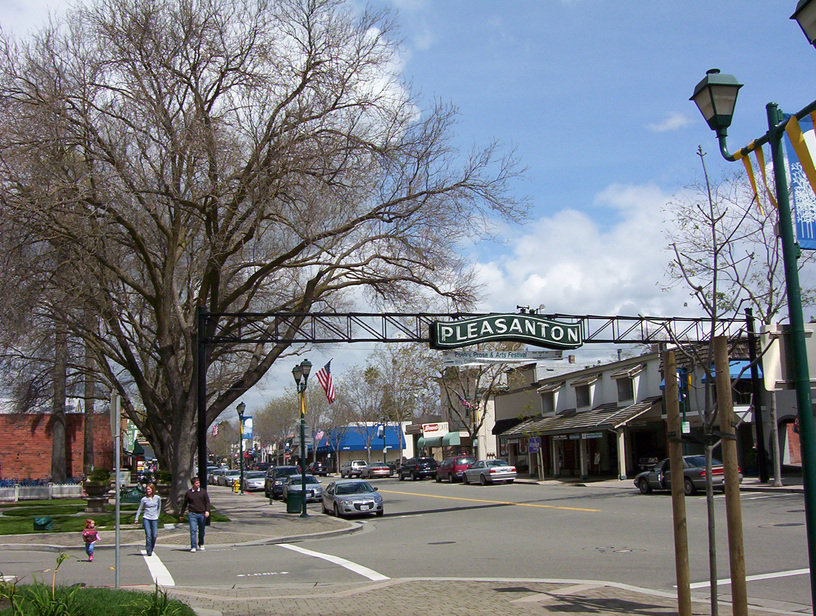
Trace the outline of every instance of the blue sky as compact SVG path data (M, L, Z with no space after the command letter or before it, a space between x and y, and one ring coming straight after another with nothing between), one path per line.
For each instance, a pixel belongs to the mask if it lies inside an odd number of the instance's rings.
M374 0L371 5L393 7L404 43L400 57L403 75L419 93L419 101L426 108L435 98L454 103L460 111L455 138L462 149L496 140L515 150L526 173L512 188L515 195L528 198L533 208L528 225L496 229L497 241L469 246L484 286L479 311L514 311L516 305L545 306L545 311L578 314L689 314L695 311L686 290L660 291L669 257L663 233L666 203L681 196L684 187L703 179L696 148L702 144L713 178L737 171L737 165L721 160L713 135L689 99L695 85L712 66L735 75L743 84L728 141L732 151L766 132L765 104L773 100L792 113L816 98L816 54L790 16L797 0L664 0L651 2L618 0ZM52 0L0 0L0 25L21 33L42 20L50 7L59 10L65 3ZM343 350L323 348L309 358L318 366ZM288 365L281 377L289 385ZM342 370L342 362L334 363L335 373Z

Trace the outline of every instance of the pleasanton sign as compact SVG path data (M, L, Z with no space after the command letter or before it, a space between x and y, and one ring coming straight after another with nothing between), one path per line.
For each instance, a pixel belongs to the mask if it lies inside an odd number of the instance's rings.
M448 322L434 321L430 326L431 349L448 349L486 342L506 340L519 342L547 348L570 349L579 347L582 343L580 323L566 323L531 314L493 314Z

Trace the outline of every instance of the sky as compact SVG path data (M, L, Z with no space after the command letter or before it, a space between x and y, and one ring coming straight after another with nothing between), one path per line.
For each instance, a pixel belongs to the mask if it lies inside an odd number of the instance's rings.
M427 108L435 99L453 103L460 110L454 141L464 150L496 140L508 151L513 149L526 173L510 187L513 195L528 199L532 209L526 225L497 227L497 240L465 246L476 264L483 289L477 311L516 312L516 306L544 307L547 313L662 316L695 314L696 307L685 288L664 289L669 258L665 237L669 203L681 197L686 187L703 179L697 148L702 145L710 174L715 179L739 170L721 158L714 136L689 98L707 69L717 67L743 82L728 142L732 152L767 131L765 103L777 102L784 111L796 112L814 99L816 54L791 16L797 0L663 0L659 2L607 0L373 0L372 6L394 9L403 44L400 55L403 75L418 93L419 106ZM0 0L0 26L21 35L44 20L49 10L62 10L65 3L54 0ZM319 366L342 349L320 349L309 358ZM270 383L292 384L288 366L270 377ZM270 384L257 394L259 400L279 386Z

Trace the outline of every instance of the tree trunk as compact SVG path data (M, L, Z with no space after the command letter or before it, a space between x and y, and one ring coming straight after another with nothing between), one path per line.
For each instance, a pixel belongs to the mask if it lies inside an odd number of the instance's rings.
M67 330L64 324L58 321L55 324L55 354L53 372L53 389L51 433L52 439L51 472L51 482L62 483L67 480L66 461L66 411L65 407L66 399L67 350Z
M88 475L94 467L94 435L93 422L95 382L93 377L95 364L93 353L90 344L86 341L85 348L84 403L83 459L83 474ZM85 325L88 331L95 331L96 315L87 308L85 314Z

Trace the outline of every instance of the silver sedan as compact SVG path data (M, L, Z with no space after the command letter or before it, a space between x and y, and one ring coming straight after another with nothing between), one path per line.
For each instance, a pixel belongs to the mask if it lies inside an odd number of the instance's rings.
M463 482L466 484L479 482L482 485L505 482L512 483L516 478L517 474L515 466L508 464L505 460L497 459L491 459L487 460L481 460L469 465L463 474Z
M323 494L323 487L315 477L311 475L305 475L306 502L319 502ZM303 486L303 477L300 475L291 475L287 480L283 487L283 492L282 497L284 501L287 501L290 495L298 496L302 492Z
M340 479L329 484L323 494L322 501L322 508L324 513L332 513L338 517L361 514L374 514L379 517L384 514L383 497L377 493L377 489L365 480L344 480Z

